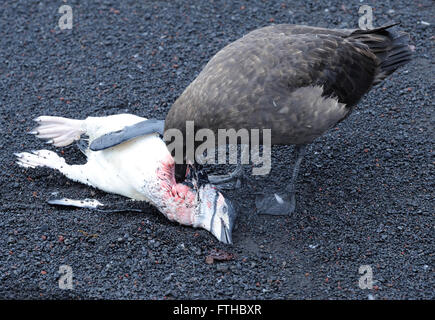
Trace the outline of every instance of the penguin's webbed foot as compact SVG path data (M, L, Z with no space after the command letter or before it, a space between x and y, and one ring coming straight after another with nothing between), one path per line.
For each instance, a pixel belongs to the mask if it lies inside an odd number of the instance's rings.
M54 169L60 169L64 166L69 166L65 164L65 159L60 157L52 151L46 150L40 150L36 151L32 151L32 153L25 152L13 154L18 158L16 163L22 167L26 168L47 167Z

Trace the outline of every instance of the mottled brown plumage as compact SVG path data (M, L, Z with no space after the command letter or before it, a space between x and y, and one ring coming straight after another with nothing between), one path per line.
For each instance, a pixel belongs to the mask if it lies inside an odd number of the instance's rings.
M255 30L225 47L216 54L172 106L165 120L165 129L174 128L184 130L186 121L194 120L196 129L207 128L214 130L231 128L238 129L267 128L272 130L272 144L308 144L351 113L352 108L371 87L396 69L410 60L410 51L403 41L403 36L394 34L387 30L390 26L368 31L344 29L329 29L285 24L270 26ZM391 53L397 54L399 50L399 57L391 57Z
M175 128L185 132L186 121L194 121L195 129L207 128L212 130L217 134L218 129L271 129L272 145L296 145L297 159L293 168L292 179L284 192L261 196L256 199L257 212L276 215L291 214L295 208L295 187L300 165L305 152L305 146L348 116L356 104L372 87L411 59L411 53L404 34L388 31L391 25L371 30L330 29L284 24L271 26L255 30L238 40L226 46L215 55L172 106L165 120L165 130ZM178 165L176 169L177 177L183 179L185 172L185 165ZM215 179L215 184L229 179ZM229 180L236 175L231 174Z

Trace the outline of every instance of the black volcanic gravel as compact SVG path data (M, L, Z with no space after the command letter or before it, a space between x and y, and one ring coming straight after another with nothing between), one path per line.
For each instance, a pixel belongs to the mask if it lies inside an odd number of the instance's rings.
M400 29L410 33L412 43L416 48L414 60L368 94L349 118L315 142L303 163L299 180L296 213L288 218L256 215L254 202L255 192L283 187L289 179L293 147L274 148L272 173L265 177L250 177L242 189L225 193L238 204L240 213L233 246L220 245L208 232L171 223L150 207L147 213L104 214L83 209L58 209L45 204L52 194L74 198L94 197L104 202L119 202L125 199L69 181L59 173L46 169L26 170L15 166L13 152L47 148L44 143L25 133L33 127L32 119L40 115L57 115L80 118L126 112L163 119L171 105L211 57L225 45L256 28L274 23L294 23L330 27L357 27L360 1L210 1L132 1L128 0L68 1L73 10L73 29L61 31L58 26L60 1L1 1L0 8L0 145L3 154L0 163L0 298L20 299L174 299L223 298L246 299L434 299L434 149L433 67L434 44L434 6L431 0L401 1L363 1L374 7L374 25L378 26L391 21L401 22ZM74 290L58 289L59 265L68 264L73 268ZM360 265L369 265L373 268L374 289L362 290L358 285ZM73 146L55 149L71 163L84 163L84 157ZM235 255L232 260L207 264L206 257L215 248Z

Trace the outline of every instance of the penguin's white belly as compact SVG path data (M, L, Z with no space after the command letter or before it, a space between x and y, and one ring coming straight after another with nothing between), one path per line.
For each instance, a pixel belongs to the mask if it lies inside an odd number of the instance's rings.
M161 163L169 154L165 144L157 135L146 135L148 136L139 137L111 148L100 151L88 151L88 158L89 174L93 175L89 179L93 186L107 192L119 194L137 200L152 201L152 194L154 189L158 187L157 171L158 167Z

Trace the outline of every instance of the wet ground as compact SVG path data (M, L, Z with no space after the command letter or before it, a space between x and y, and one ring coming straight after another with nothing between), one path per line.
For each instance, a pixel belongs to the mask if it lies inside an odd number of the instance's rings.
M73 10L73 30L60 30L58 8L65 2L24 1L0 4L0 146L2 153L0 164L0 298L43 299L71 298L78 299L222 299L434 299L434 161L433 102L434 6L430 0L368 2L374 9L374 25L379 26L390 21L401 22L400 29L408 32L416 49L414 60L368 94L349 118L315 142L303 163L298 183L297 210L291 217L257 216L254 203L255 193L283 188L290 177L293 147L274 148L271 174L265 177L250 177L242 189L225 193L239 206L240 213L233 246L220 245L207 231L180 226L167 220L151 207L144 214L132 213L104 214L84 209L58 209L45 204L52 194L74 198L94 197L104 202L119 202L125 200L70 181L58 173L46 169L26 170L14 165L14 152L46 148L44 143L25 133L33 127L32 119L43 114L80 118L125 112L162 119L174 101L220 48L256 28L274 23L294 23L330 27L357 27L359 2L301 1L106 1L67 1ZM64 264L72 267L74 290L62 290L58 288L59 267ZM373 272L373 289L362 289L358 286L361 265L369 265ZM73 146L55 149L71 163L84 163L84 157ZM206 258L214 248L233 254L232 260L207 264Z

